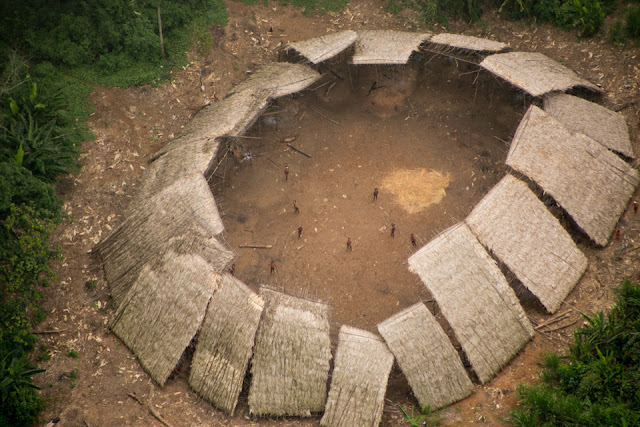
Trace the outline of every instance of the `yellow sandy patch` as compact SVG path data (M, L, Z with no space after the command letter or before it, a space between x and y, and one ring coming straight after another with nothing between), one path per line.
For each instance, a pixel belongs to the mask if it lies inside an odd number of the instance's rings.
M449 186L450 179L448 175L444 175L437 171L422 168L411 170L403 169L397 170L389 174L382 182L382 189L386 190L395 195L397 199L397 203L410 214L418 213L433 204L437 204L443 199L446 194L445 189Z

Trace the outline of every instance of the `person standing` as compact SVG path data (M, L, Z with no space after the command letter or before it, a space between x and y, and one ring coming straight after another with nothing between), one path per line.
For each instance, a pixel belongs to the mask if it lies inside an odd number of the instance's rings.
M298 228L298 239L300 239L302 234L303 228L304 227L300 226Z
M416 241L416 237L412 232L410 236L411 243L413 247L417 247Z
M235 275L235 264L232 264L230 268L229 269L230 274L233 276Z
M299 214L299 208L296 200L293 201L294 213Z
M271 259L270 268L270 274L273 274L277 269L275 262L272 260Z
M377 201L378 195L378 193L379 191L377 187L375 189L374 187L373 197L373 201Z
M350 238L348 238L346 244L347 250L352 251L352 243Z
M288 165L286 165L284 169L285 179L285 181L288 181L289 169Z
M391 223L391 234L390 234L393 239L395 235L395 223Z

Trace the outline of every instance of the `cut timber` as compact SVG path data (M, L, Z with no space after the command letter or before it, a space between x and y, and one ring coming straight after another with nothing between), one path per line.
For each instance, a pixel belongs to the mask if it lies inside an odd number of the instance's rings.
M320 425L333 427L370 426L374 427L380 424L384 405L384 398L389 374L393 364L393 356L379 337L369 332L343 325L340 330L332 379L324 415L321 420Z
M395 356L413 391L421 407L428 405L434 410L448 405L469 396L473 391L474 387L468 376L457 352L436 320L422 302L410 307L396 314L378 325L378 329L392 352Z
M534 331L514 292L509 286L496 263L489 255L464 223L459 223L441 234L410 257L408 261L411 271L417 273L436 301L439 307L455 334L480 381L485 384L504 366L511 360L533 335Z

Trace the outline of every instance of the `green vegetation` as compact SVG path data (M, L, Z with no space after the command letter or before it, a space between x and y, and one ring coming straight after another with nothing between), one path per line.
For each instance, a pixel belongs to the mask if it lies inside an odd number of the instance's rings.
M482 6L497 8L499 12L510 19L519 20L527 20L533 23L539 24L548 22L564 30L576 30L580 37L591 37L598 33L604 24L605 17L615 11L618 5L617 0L493 0L493 2L481 2L481 0L389 0L389 8L393 13L397 13L406 8L416 11L418 16L418 25L430 27L437 23L442 24L446 26L450 18L471 20L482 26L481 18L483 11ZM609 28L608 32L609 38L612 42L620 44L626 41L625 36L640 42L640 5L626 9L624 23L619 21Z
M590 317L585 316L587 325L574 333L574 341L567 356L545 355L541 377L542 383L538 385L520 385L517 390L521 400L519 409L513 411L511 416L516 426L640 426L640 392L638 388L640 381L640 286L629 281L624 281L617 290L617 303L607 315L600 313Z
M407 423L413 427L426 426L435 426L439 425L441 420L439 416L432 411L429 405L424 406L420 413L414 414L414 407L412 406L409 414L399 405L397 405L401 412L406 423Z
M11 46L29 53L37 62L48 61L63 71L89 82L122 87L147 83L163 78L173 67L184 64L189 41L198 34L208 34L208 27L226 24L227 18L223 0L81 0L62 2L52 2L45 0L23 0L19 2L0 1L0 40L4 40ZM162 25L164 55L161 48L158 15L159 6Z
M76 358L76 359L80 357L79 353L74 349L69 349L66 354L67 357Z
M399 13L402 9L407 8L417 11L419 15L419 21L417 24L429 27L435 23L439 23L447 25L449 18L460 19L467 19L473 21L478 21L482 14L481 0L389 0L389 8L394 13Z
M312 16L316 14L323 14L332 11L338 11L345 7L349 0L278 0L278 4L282 6L292 5L293 6L303 8L302 14L306 16ZM239 0L246 4L253 5L261 3L265 5L268 5L268 0Z
M57 197L54 187L56 182L79 169L78 160L83 142L92 138L85 123L92 109L87 99L93 88L84 82L121 86L155 82L167 76L173 67L185 63L188 45L191 39L202 56L213 46L208 28L227 22L223 0L79 0L63 2L49 2L45 0L24 0L19 2L0 1L0 361L0 387L2 406L0 425L28 425L33 423L44 404L31 381L31 376L41 371L29 365L27 360L48 361L52 356L45 346L40 346L39 356L28 357L36 345L35 327L46 315L40 305L43 288L54 283L56 278L49 262L60 254L49 243L49 237L61 220L63 202ZM158 7L160 7L164 40L162 52L159 33ZM97 281L88 281L87 290L96 289ZM69 350L66 356L78 358L78 351Z

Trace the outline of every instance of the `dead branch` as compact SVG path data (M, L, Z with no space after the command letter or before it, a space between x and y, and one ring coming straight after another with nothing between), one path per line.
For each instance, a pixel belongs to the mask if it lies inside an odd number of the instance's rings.
M290 148L299 153L307 157L307 158L311 158L311 155L308 154L297 148L291 144L287 144Z
M337 125L340 125L340 123L328 117L310 106L307 107L310 109L321 117Z
M559 313L553 317L545 321L538 324L534 329L538 329L544 327L562 320L567 317L571 311L572 310L566 310L565 312Z
M242 248L246 248L263 249L270 249L274 246L270 245L240 245L237 247Z

